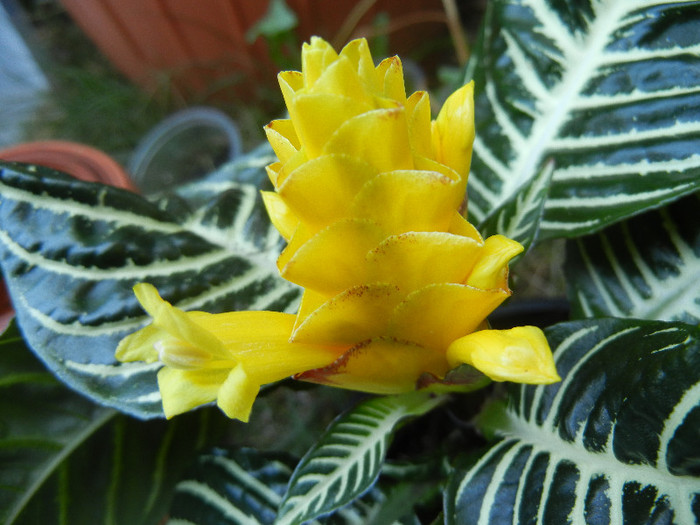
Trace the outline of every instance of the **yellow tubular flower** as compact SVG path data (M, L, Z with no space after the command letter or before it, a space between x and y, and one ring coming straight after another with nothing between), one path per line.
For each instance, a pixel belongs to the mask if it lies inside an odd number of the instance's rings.
M324 365L338 357L342 351L328 346L290 344L288 340L295 319L294 315L275 312L235 312L219 314L200 312L183 312L161 299L153 285L142 283L133 288L137 297L153 320L152 324L122 339L116 351L116 358L122 361L162 362L164 366L159 370L158 379L165 414L168 418L214 400L229 417L247 421L252 405L261 385L278 381L305 370Z
M162 361L159 383L167 416L215 400L229 416L246 420L259 386L292 375L298 379L382 394L407 392L421 385L439 385L449 371L468 364L493 379L545 384L558 380L548 343L539 329L525 326L508 331L489 330L486 317L508 297L508 262L523 250L519 243L497 234L484 240L472 225L459 214L466 188L474 132L472 83L451 94L435 120L431 121L429 96L421 91L406 97L401 61L395 56L375 66L365 39L353 40L338 54L321 38L313 38L302 49L302 72L282 72L278 78L291 119L271 121L264 130L279 160L266 168L275 191L262 193L271 220L288 243L277 262L281 276L305 289L297 315L264 312L238 312L210 315L199 312L181 312L160 299L153 288L137 288L139 299L155 323L123 340L116 355L121 360Z

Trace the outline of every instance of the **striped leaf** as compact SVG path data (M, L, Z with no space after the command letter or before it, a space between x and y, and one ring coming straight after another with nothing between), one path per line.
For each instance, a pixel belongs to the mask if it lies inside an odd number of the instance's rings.
M284 454L257 451L253 449L241 449L235 450L215 449L208 453L201 455L187 477L177 485L168 525L210 524L215 525L272 525L292 474L293 459ZM407 510L404 501L402 511L409 516L399 521L375 521L386 504L387 498L381 491L374 489L363 497L329 517L310 523L341 524L399 523L418 525L417 519Z
M565 266L574 315L579 318L609 316L682 321L693 324L700 323L700 287L697 282L700 272L700 196L692 195L657 211L650 212L609 228L598 234L570 241L567 248L567 262Z
M31 354L14 326L10 326L0 339L0 427L0 465L0 522L8 525L13 523L66 458L90 436L114 416L113 410L97 406L62 386Z
M538 234L540 224L554 166L552 162L547 162L538 172L536 176L502 205L489 215L481 226L482 234L486 236L494 234L504 235L521 243L526 250L532 245Z
M384 461L386 450L395 428L405 418L424 414L442 402L441 398L422 393L414 393L404 395L375 398L365 402L336 420L315 446L310 450L296 467L280 509L277 525L301 523L331 512L349 503L370 489L377 479Z
M495 0L489 3L481 38L468 73L476 81L475 110L477 125L469 187L469 212L477 225L526 186L546 159L552 159L556 165L539 232L542 238L590 233L649 208L658 207L700 188L700 22L700 3L696 0Z
M114 410L97 405L58 382L26 347L18 333L11 328L0 340L2 359L0 363L0 465L0 522L6 525L62 524L91 525L98 523L149 525L159 522L165 513L175 483L199 447L207 446L222 433L223 423L228 421L213 410L205 410L168 423L162 420L144 422L117 415Z
M287 455L268 452L264 453L251 449L228 450L224 449L215 449L198 457L195 465L184 479L177 484L174 498L171 507L169 525L188 524L192 523L226 525L271 524L277 515L277 509L281 501L293 470L294 460Z
M556 325L547 332L563 382L548 386L523 386L515 389L512 405L491 415L491 424L503 438L467 472L458 473L448 523L494 525L563 523L588 525L610 523L691 525L700 521L700 328L682 323L608 319L583 321Z
M143 418L162 415L155 375L158 365L116 363L113 354L119 340L147 321L131 290L134 284L144 281L153 283L167 299L186 310L285 309L297 304L298 290L279 277L274 264L280 239L266 218L255 184L234 182L236 175L264 177L261 158L252 156L175 197L153 203L129 192L74 180L55 171L37 167L11 164L0 165L0 260L23 333L31 348L63 382L103 404Z

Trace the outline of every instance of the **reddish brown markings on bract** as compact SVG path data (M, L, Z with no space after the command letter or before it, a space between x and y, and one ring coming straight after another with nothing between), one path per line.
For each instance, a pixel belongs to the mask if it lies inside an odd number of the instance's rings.
M327 366L307 371L294 375L294 379L321 382L328 382L328 376L340 373L345 369L350 358L362 352L372 341L370 338L353 346L340 355L335 361Z
M365 285L357 285L357 286L350 288L345 291L346 296L350 297L351 296L361 297L363 295L369 290L369 286Z

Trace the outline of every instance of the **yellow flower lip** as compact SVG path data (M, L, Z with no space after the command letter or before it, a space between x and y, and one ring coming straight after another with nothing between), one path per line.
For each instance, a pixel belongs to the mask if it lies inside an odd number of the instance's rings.
M512 381L531 384L549 384L562 380L557 372L545 337L540 329L532 326L521 326L506 330L484 330L472 333L454 341L447 350L447 361L453 366L463 363L470 364L483 372L492 379L498 381Z

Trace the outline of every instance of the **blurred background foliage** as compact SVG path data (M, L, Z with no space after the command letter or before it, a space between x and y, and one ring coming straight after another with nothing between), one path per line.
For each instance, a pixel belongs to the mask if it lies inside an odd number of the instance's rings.
M246 151L265 139L261 128L266 122L281 115L283 111L283 103L273 76L268 76L265 83L233 74L220 78L217 85L196 93L175 89L167 75L161 75L149 91L142 89L124 76L99 50L72 18L62 3L54 0L19 0L31 28L31 48L42 68L49 78L52 89L40 112L27 125L26 140L58 138L92 145L124 161L145 133L170 113L189 106L204 105L216 107L232 117L243 131L244 146ZM456 80L460 77L458 57L464 59L469 50L463 47L476 39L476 32L485 7L485 0L471 0L457 3L458 19L448 21L461 29L466 38L456 44L463 48L456 51L445 22L456 13L445 14L441 29L436 37L423 40L409 50L400 49L402 58L409 62L409 78L439 96L446 80ZM283 0L273 0L266 15L250 27L245 36L249 44L260 38L266 42L270 60L278 70L298 69L299 18ZM340 28L347 38L367 35L375 57L396 53L397 46L392 44L392 35L396 30L389 15L380 6L371 18L371 24L360 27ZM235 84L255 82L254 89L245 91L245 95L219 97L228 82ZM358 2L368 9L378 1Z

